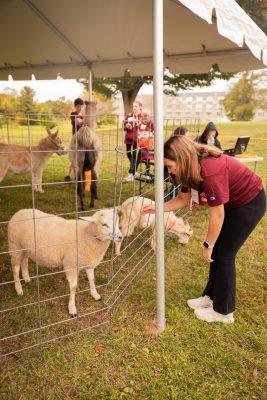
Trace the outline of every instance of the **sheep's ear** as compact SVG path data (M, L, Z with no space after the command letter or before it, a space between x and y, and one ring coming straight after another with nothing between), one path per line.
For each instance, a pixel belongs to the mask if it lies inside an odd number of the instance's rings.
M99 222L96 220L92 218L89 222L87 230L89 234L89 236L99 236Z
M117 213L119 218L120 217L122 216L121 206L117 206L113 208Z
M171 231L173 227L175 224L175 220L174 220L170 218L169 217L166 223L166 230L167 232Z
M186 220L185 219L184 224L187 228L191 228L190 227L188 220Z

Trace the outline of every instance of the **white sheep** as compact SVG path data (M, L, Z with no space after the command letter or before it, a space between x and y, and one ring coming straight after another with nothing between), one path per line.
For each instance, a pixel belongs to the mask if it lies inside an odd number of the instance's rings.
M35 209L22 209L12 216L8 225L8 234L9 248L16 292L18 295L22 295L23 291L19 276L21 266L23 279L28 283L30 280L28 269L28 258L42 266L48 267L52 269L56 267L63 267L70 287L69 314L73 317L77 315L77 311L75 303L75 296L78 278L78 270L85 269L89 280L91 296L96 300L100 300L100 296L96 290L94 276L94 270L102 260L109 246L111 240L117 241L122 239L118 224L117 212L112 209L103 209L95 213L85 221L83 220L67 220L60 217L45 213Z
M140 211L143 205L148 204L155 204L155 202L150 199L138 196L129 198L117 208L120 213L120 221L119 226L122 234L122 238L132 235L136 227L143 229L149 227L153 231L150 243L153 250L155 250L155 214L150 214L140 215ZM164 217L165 232L175 234L179 239L179 243L184 244L188 243L190 237L193 233L193 231L190 227L188 221L184 222L182 218L176 217L173 212L165 212ZM120 255L121 242L115 244L115 254Z

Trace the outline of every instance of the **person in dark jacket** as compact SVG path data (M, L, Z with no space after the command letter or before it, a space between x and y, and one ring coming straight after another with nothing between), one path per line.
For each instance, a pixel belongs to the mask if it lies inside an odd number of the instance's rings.
M219 133L214 123L213 122L209 122L201 135L195 138L195 142L205 144L212 145L220 149L221 149L221 145L217 137L218 137Z

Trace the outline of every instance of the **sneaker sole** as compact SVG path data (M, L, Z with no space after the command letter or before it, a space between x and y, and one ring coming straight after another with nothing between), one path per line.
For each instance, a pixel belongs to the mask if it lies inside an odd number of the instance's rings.
M215 319L209 320L205 319L205 317L200 316L195 313L196 318L203 321L210 323L215 322L220 322L224 323L229 324L234 322L234 318L228 319L221 319L223 320Z

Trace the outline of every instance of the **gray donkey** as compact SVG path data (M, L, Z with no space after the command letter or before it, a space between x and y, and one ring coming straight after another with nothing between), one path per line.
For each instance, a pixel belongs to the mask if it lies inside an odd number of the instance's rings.
M94 207L94 200L97 199L97 180L99 176L100 163L102 159L101 142L96 133L96 103L91 101L86 103L85 115L86 114L84 125L79 129L77 133L73 135L70 144L69 149L72 150L69 154L69 158L76 170L77 190L80 200L81 210L85 210L84 204L85 188L85 171L91 171L91 189L90 187L91 196L90 207Z

